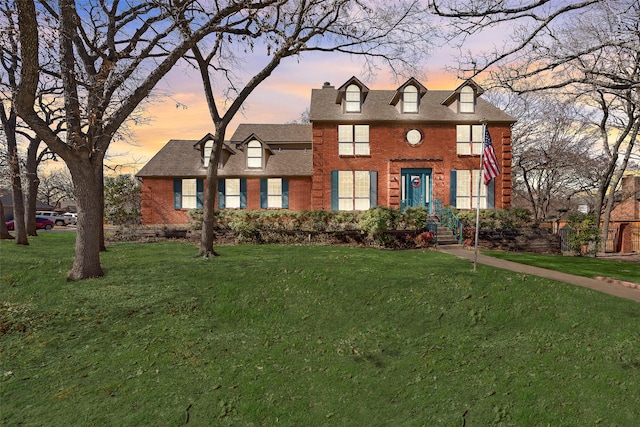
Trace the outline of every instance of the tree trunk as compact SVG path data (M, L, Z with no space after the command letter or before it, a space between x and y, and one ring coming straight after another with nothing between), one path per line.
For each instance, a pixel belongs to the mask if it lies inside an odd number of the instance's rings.
M3 240L14 239L14 238L9 232L6 225L3 205L1 199L0 202L0 240Z
M13 198L14 232L17 245L29 245L28 240L25 223L24 197L23 196L19 158L17 148L16 132L17 116L12 107L7 116L3 107L0 115L5 133L10 166L11 180Z
M27 183L27 194L25 206L25 213L26 231L29 236L37 236L35 213L37 209L37 197L39 182L37 171L38 166L37 151L41 141L36 137L30 141L27 153L25 172Z
M219 159L221 158L222 147L226 130L226 126L219 124L214 137L214 148L211 152L209 164L207 170L206 189L204 197L203 220L199 255L205 257L214 257L219 255L214 249L213 244L214 238L215 216L215 200L217 192L218 170Z
M83 158L78 158L71 162L67 162L70 170L75 188L78 207L81 214L78 219L74 261L72 268L68 273L68 280L79 280L94 277L100 277L104 275L100 260L101 235L102 223L102 186L100 182L102 178L102 161Z

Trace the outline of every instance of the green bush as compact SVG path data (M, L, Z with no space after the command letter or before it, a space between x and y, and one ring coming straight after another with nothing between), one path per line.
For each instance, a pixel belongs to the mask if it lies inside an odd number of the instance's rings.
M579 255L592 255L596 253L598 249L600 240L600 233L595 215L591 214L583 214L579 213L568 216L567 226L574 232L569 233L568 244L571 251Z
M401 217L401 211L385 207L375 207L361 213L358 222L360 227L360 231L368 236L370 239L384 243L385 232L396 229Z

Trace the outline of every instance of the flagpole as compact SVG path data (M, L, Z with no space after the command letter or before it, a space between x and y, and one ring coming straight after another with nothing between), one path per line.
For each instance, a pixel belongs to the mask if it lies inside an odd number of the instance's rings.
M480 164L478 184L477 189L476 216L475 233L474 258L473 271L476 272L477 268L478 245L479 235L480 199L482 180L483 171L484 153L484 140L486 131L487 121L483 118L481 121L483 125L482 134L482 146L480 158Z

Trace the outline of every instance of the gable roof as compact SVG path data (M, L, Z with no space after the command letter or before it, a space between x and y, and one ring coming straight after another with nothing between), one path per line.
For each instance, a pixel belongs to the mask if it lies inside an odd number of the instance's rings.
M362 104L361 113L344 113L341 105L335 103L338 91L332 86L325 84L322 89L312 89L310 112L310 121L315 122L327 121L332 122L366 122L370 123L391 121L396 122L406 122L439 123L443 122L458 123L478 123L484 119L491 123L515 123L515 119L503 111L481 98L477 99L475 113L458 113L453 111L447 106L442 103L449 98L452 92L448 90L429 90L422 96L419 106L419 112L415 114L405 114L398 110L391 102L397 94L397 90L369 90L367 98Z
M479 85L472 79L468 79L456 88L442 103L444 105L449 105L458 98L460 93L463 88L468 86L473 88L474 92L476 93L476 97L478 97L484 93L484 89Z
M219 177L256 176L311 176L313 171L311 146L312 140L312 128L310 124L240 124L230 141L225 142L225 148L229 151L230 155L218 173ZM202 178L207 175L201 157L201 152L198 148L209 139L209 134L199 141L191 140L170 140L135 176L140 177L163 177ZM268 158L264 169L247 169L246 164L246 151L232 149L229 144L234 144L239 147L250 138L259 139L268 149ZM286 148L295 144L296 149Z

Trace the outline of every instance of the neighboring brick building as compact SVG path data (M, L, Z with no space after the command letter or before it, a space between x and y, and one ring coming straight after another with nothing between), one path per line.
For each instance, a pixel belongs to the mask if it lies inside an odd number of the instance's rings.
M511 193L511 126L516 120L479 97L484 91L470 79L452 91L429 91L413 77L396 90L371 90L354 77L337 89L328 83L312 91L310 113L311 125L241 125L226 144L219 174L218 208L269 208L343 210L364 210L377 205L391 207L424 206L431 210L435 204L452 205L462 209L476 208L483 124L487 124L502 173L488 186L481 185L481 207L509 208ZM202 206L202 191L212 136L208 135L200 141L171 140L137 175L143 182L143 224L186 223L188 209Z

